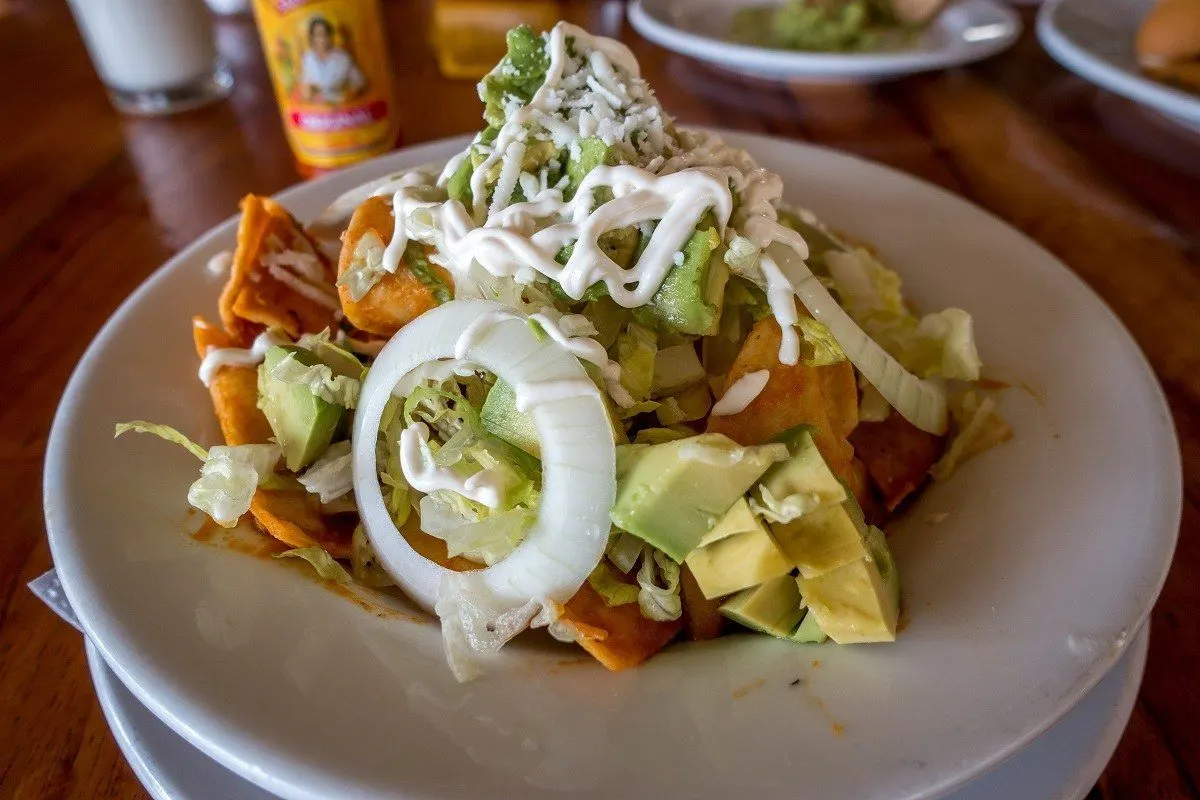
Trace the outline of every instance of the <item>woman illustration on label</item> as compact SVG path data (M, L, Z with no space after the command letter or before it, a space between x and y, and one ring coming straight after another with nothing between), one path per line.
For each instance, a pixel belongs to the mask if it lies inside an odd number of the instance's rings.
M307 30L308 47L302 55L300 86L303 98L309 102L339 104L349 97L359 93L366 87L366 79L349 51L335 46L334 27L324 16L314 16L308 21Z

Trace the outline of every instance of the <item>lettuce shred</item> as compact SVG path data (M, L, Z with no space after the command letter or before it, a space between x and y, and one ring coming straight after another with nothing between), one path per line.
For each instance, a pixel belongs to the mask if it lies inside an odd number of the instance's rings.
M341 564L333 558L329 552L317 546L292 549L275 554L274 558L278 559L291 558L299 558L309 563L319 576L324 580L336 583L345 583L351 581L351 576Z

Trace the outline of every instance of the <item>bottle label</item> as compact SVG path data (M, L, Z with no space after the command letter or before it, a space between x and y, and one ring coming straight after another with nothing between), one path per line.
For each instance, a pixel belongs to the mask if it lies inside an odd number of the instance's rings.
M389 62L378 0L255 0L254 11L289 142L299 160L318 168L342 166L392 149L396 139L398 127Z

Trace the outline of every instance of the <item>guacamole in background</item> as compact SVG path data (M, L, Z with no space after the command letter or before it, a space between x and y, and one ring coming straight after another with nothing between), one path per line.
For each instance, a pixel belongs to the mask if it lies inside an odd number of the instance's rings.
M748 8L735 15L730 36L734 41L777 48L821 52L841 52L869 50L880 46L885 34L904 34L911 29L897 19L888 2L879 0L788 0L783 5Z

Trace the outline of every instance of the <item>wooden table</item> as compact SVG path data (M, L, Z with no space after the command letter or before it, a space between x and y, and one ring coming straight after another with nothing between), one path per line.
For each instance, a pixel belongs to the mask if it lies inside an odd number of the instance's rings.
M272 193L298 180L277 116L252 22L245 18L219 21L219 44L233 64L238 84L229 102L167 120L122 118L110 108L62 0L10 0L0 18L0 70L6 88L0 106L0 339L5 401L0 407L0 507L10 516L0 539L0 798L146 798L115 745L93 695L80 637L31 595L24 585L51 566L38 499L44 447L51 418L70 371L97 329L128 293L173 253L232 212L245 192ZM1056 66L1029 33L1009 52L982 65L874 88L763 84L722 77L642 41L621 20L621 3L569 4L567 16L600 32L619 35L634 48L663 103L684 122L739 128L825 144L905 170L961 194L1026 232L1060 257L1109 302L1145 350L1170 398L1183 451L1186 501L1176 563L1154 614L1147 676L1129 728L1093 798L1200 798L1200 628L1194 619L1200 600L1200 350L1200 135L1184 133L1150 113L1092 87ZM424 34L430 20L427 0L395 0L386 6L402 105L404 142L414 143L474 130L480 125L473 84L441 78Z

